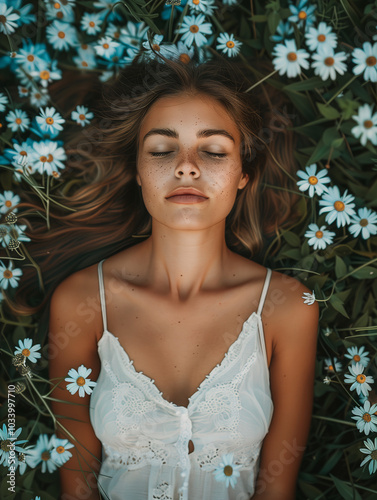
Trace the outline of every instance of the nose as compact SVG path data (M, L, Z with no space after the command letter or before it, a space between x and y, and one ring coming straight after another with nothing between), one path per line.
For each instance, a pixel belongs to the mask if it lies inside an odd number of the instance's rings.
M196 178L200 176L200 171L197 165L192 161L191 161L187 158L186 158L178 164L175 170L175 176L179 178L183 177L181 176L186 176Z

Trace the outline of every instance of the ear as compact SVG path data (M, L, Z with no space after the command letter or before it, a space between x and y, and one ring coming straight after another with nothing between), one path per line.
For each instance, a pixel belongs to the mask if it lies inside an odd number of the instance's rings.
M139 174L136 174L136 181L139 186L141 186L141 183Z
M239 182L238 189L241 189L245 187L249 180L249 178L248 174L244 173L243 173L241 178Z

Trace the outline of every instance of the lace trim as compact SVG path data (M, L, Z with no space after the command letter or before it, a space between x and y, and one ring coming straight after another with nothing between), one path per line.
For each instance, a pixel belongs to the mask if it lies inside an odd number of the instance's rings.
M244 351L243 341L246 339L254 339L254 335L249 335L250 330L258 330L258 321L251 322L254 318L258 319L259 315L254 311L244 323L241 331L236 340L230 346L224 357L220 363L216 365L200 384L197 390L189 399L189 403L187 409L191 410L199 396L203 392L203 388L212 382L217 377L219 372L228 370ZM172 409L183 408L173 403L168 401L164 398L162 393L155 384L153 380L142 372L135 369L132 361L120 343L118 338L114 336L111 332L105 329L103 334L97 345L100 347L105 336L113 339L116 343L121 354L125 361L125 368L128 368L138 385L142 385L143 392L147 393L150 398L154 397L155 401L157 401Z
M104 443L103 446L106 456L105 461L107 465L114 469L118 469L125 466L127 470L135 470L143 467L147 465L168 465L177 464L178 456L173 447L169 447L157 440L141 439L136 443L136 447L128 448L125 451L119 452Z
M194 458L201 469L204 471L212 472L220 463L224 454L233 452L234 456L233 459L235 464L241 465L240 470L247 470L254 469L256 466L262 444L262 441L245 445L245 442L238 442L238 449L235 444L230 445L226 443L216 445L210 444L204 447L198 454L194 455Z
M152 499L155 500L173 500L173 496L172 488L168 483L164 482L159 484L155 489L154 487L152 494L153 494Z

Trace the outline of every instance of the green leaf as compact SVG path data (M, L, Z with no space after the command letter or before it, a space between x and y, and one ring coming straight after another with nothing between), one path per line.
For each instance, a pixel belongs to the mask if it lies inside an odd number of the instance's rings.
M371 266L366 266L360 269L359 269L353 273L352 272L352 277L356 278L357 279L375 279L377 276L377 269Z
M327 159L330 150L330 146L325 144L322 140L320 140L311 155L307 162L309 165L318 161L322 159Z
M268 23L268 27L271 34L274 34L280 21L280 16L278 12L274 11L269 14L267 19Z
M348 500L362 500L362 498L355 488L343 481L330 474L330 478L331 477L338 492L339 492L343 499Z
M330 106L326 106L326 105L321 103L317 103L317 106L321 114L326 118L331 119L335 119L339 117L340 115L339 111L334 108L335 107Z
M265 15L255 15L250 18L251 20L252 21L258 23L262 22L266 22L267 20L267 16Z
M300 247L301 245L301 240L298 235L290 231L287 231L282 234L282 235L289 245L293 247Z
M339 137L341 138L334 139L331 144L332 147L336 149L337 148L338 148L343 144L344 140L344 138L343 137Z
M333 294L329 300L329 302L333 308L344 316L349 319L349 317L343 305L343 300L337 295L339 294Z
M292 83L285 86L284 85L284 90L297 92L302 91L311 90L325 86L327 84L321 78L317 77L314 77L307 80Z
M335 274L338 279L346 274L347 274L347 267L343 260L337 255L336 254L335 261Z

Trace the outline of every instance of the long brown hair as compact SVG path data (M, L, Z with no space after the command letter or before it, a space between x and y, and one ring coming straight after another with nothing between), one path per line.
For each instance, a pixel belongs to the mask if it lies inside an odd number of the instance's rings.
M143 119L149 109L159 98L192 91L207 94L222 104L238 126L242 138L240 151L244 173L249 174L249 182L238 194L233 208L226 220L226 241L229 248L250 258L257 258L267 239L279 234L279 228L295 222L299 217L296 201L300 198L292 176L297 169L293 156L293 136L289 128L291 122L282 107L282 97L272 85L259 84L247 91L256 79L246 65L215 58L201 64L169 60L161 57L147 62L135 61L124 69L116 80L100 89L101 98L93 124L66 142L68 158L65 169L52 192L53 198L65 208L51 202L49 213L51 227L46 231L46 223L33 215L42 209L38 198L29 193L22 196L27 201L17 205L23 218L20 222L27 224L30 230L25 233L33 240L25 247L42 272L37 274L35 267L26 266L14 299L5 298L12 313L16 315L30 315L41 311L47 304L56 286L67 276L137 243L151 232L151 218L145 207L135 178L139 130ZM59 102L64 109L66 102Z

